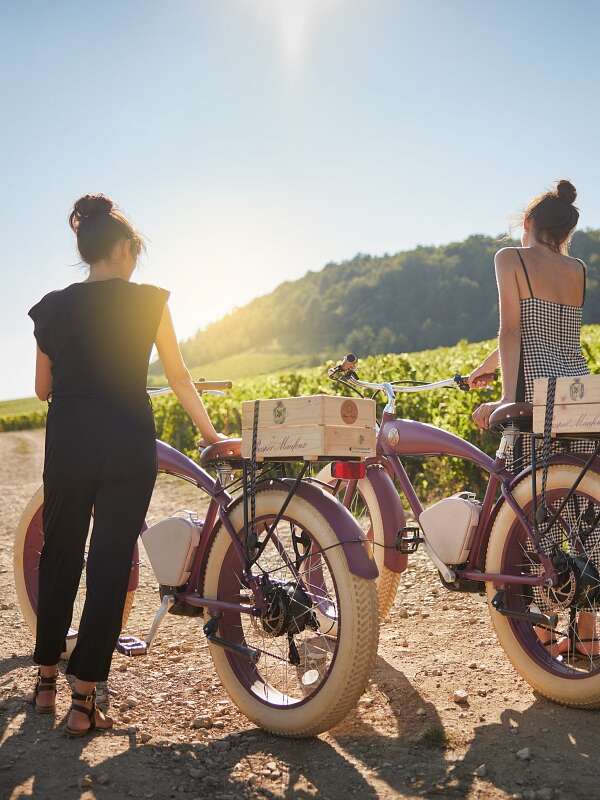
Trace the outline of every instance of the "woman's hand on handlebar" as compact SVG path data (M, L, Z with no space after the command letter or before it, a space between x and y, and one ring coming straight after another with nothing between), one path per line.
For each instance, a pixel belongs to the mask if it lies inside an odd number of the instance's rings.
M467 378L470 389L479 389L489 385L496 379L496 370L499 365L499 356L497 347L478 367L473 370Z
M489 367L484 363L471 372L466 379L470 389L480 389L490 385L496 380L496 372L489 372Z

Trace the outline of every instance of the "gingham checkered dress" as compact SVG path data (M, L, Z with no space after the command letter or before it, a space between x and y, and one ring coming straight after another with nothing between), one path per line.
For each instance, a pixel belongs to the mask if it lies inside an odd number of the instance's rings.
M520 300L521 353L516 398L518 402L532 402L534 378L545 377L578 376L590 374L582 352L580 338L583 305L573 306L541 299L534 296L523 257L517 248L517 251L531 296ZM531 463L531 449L529 436L518 437L513 452L508 451L507 468L516 472ZM563 452L590 453L594 446L589 441L564 441L552 443L553 452ZM581 261L584 279L583 298L585 302L585 264Z

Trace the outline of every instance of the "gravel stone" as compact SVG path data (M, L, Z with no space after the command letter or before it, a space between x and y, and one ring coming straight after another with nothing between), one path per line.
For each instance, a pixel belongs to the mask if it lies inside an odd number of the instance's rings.
M211 716L207 715L199 715L192 723L192 727L196 729L209 728L213 727L213 721Z
M468 701L468 692L463 689L458 689L454 691L453 697L453 701L458 704L466 704Z

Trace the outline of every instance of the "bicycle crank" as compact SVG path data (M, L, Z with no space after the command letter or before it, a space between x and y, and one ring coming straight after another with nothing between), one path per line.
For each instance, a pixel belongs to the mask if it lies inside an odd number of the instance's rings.
M525 621L535 625L554 629L558 623L558 615L552 614L548 616L544 614L527 611L514 611L506 608L504 604L505 598L504 590L499 590L490 603L496 611L502 615L511 618Z
M218 636L217 632L219 624L219 617L211 617L207 623L202 627L209 643L238 654L247 658L253 663L257 664L261 656L261 651L244 645L226 640Z

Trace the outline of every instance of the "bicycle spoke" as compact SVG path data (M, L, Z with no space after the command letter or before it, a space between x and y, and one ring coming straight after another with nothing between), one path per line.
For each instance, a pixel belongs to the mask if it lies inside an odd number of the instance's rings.
M303 530L294 521L283 518L278 523L256 563L257 577L264 585L263 591L267 602L267 609L260 618L241 615L232 630L236 631L236 641L260 653L260 657L254 668L261 683L260 694L266 701L289 705L303 700L317 690L331 669L337 649L337 636L333 633L338 621L336 589L328 565L326 555L308 531ZM286 598L293 598L294 619L303 619L299 631L292 630L291 639L285 626ZM238 593L244 583L239 572L230 580ZM259 524L264 529L273 524L271 520L262 519Z
M512 608L557 616L557 623L553 629L528 624L523 620L512 624L526 636L534 632L538 646L538 657L551 671L562 670L576 674L593 673L600 669L600 639L598 629L598 617L600 598L600 533L596 527L600 517L600 504L577 489L549 529L544 531L539 541L539 550L554 562L557 573L557 585L550 587L533 586L529 589L513 585L506 590ZM513 554L510 558L510 573L540 576L543 571L539 554L521 526L516 526L513 542ZM569 489L553 490L548 497L548 510L551 515L557 511ZM544 630L551 634L551 639L546 644Z

